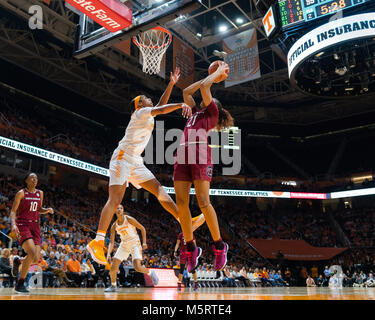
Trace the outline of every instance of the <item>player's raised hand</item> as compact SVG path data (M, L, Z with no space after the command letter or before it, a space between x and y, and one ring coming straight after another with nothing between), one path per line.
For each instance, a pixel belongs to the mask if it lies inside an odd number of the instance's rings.
M176 67L173 73L171 71L170 77L170 81L175 85L178 81L180 77L180 68L178 67Z
M191 107L184 103L182 105L182 116L185 118L190 118L192 114L192 110Z
M224 61L219 61L219 65L217 69L218 70L216 70L219 75L226 74L226 71L228 68L227 62L226 64Z

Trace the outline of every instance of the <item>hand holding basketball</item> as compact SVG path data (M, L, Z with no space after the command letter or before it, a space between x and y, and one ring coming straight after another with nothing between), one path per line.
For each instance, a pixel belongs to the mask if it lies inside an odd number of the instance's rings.
M216 72L218 73L218 77L216 78L214 82L217 83L218 83L225 80L228 77L229 71L230 70L228 65L226 62L219 60L212 62L210 66L209 65L208 73L210 74L214 74L212 73Z

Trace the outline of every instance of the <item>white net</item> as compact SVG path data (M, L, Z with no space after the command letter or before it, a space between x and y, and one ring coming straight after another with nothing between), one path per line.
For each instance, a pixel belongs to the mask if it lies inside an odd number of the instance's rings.
M160 28L154 28L138 35L133 38L134 43L136 44L141 52L142 56L143 64L143 72L151 75L154 74L158 74L160 71L160 67L163 56L165 53L171 42L171 36L169 32L164 29Z

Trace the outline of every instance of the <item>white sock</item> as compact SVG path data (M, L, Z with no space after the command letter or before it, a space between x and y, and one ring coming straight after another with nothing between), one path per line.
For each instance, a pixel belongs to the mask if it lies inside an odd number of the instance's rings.
M115 283L111 283L112 286L114 287L118 286L117 285L116 281Z
M95 240L99 241L102 240L104 241L105 237L105 233L99 232L96 234L96 236Z

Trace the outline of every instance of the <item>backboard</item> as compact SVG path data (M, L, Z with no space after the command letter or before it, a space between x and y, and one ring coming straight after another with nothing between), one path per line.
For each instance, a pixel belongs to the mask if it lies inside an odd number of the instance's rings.
M181 15L184 15L200 7L200 0L134 0L130 1L126 1L121 4L132 9L132 24L124 29L115 32L111 32L94 21L83 13L75 11L80 14L79 24L76 29L74 55L77 58L83 58L100 51L107 47L110 47L131 37L157 26L162 26L169 21L177 18Z

